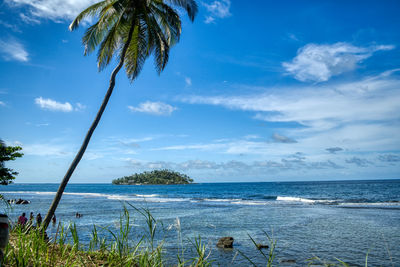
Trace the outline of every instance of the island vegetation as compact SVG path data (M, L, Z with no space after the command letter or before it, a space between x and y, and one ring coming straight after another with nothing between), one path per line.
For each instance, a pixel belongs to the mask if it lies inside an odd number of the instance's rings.
M118 185L138 185L149 184L147 185L154 184L189 184L194 181L188 175L177 172L170 170L165 169L163 170L155 170L148 172L138 173L113 180L112 183Z

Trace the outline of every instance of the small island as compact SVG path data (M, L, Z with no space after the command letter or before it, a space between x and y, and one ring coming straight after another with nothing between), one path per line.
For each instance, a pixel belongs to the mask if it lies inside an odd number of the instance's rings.
M189 184L194 181L188 175L173 171L169 170L154 170L150 172L136 173L132 175L112 180L112 184L119 185L162 185L185 184Z

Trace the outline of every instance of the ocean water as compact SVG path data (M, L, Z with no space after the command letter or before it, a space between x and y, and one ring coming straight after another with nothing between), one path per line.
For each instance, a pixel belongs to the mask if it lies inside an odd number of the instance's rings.
M159 239L165 240L165 253L170 263L174 262L179 245L176 227L177 217L180 223L181 234L185 247L190 247L189 240L199 236L211 251L211 258L216 266L247 266L251 264L236 251L240 250L258 264L264 265L262 258L250 240L249 235L259 243L267 243L264 231L277 240L277 255L275 261L279 266L305 266L308 259L316 256L327 261L335 262L335 256L353 266L364 266L367 252L369 266L400 266L400 180L381 180L377 181L292 182L250 183L225 183L178 185L148 185L144 186L101 184L69 184L56 211L57 219L65 223L75 222L83 244L88 243L93 225L115 229L126 201L138 208L148 208L159 223ZM59 184L15 184L7 186L0 186L0 193L9 199L20 198L32 201L27 205L13 205L8 214L14 221L23 212L45 215ZM143 235L144 219L130 207L134 230L133 241L137 240ZM215 247L219 237L230 236L235 238L233 250L222 250ZM49 234L54 235L57 227L49 226ZM76 211L82 214L82 218L75 218ZM105 238L111 238L110 234L104 233ZM191 256L188 248L187 257Z

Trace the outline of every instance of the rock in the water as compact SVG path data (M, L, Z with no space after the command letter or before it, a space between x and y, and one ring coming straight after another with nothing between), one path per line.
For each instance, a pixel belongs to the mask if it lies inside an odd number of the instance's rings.
M7 200L8 203L13 204L18 204L16 205L23 204L30 204L30 201L29 200L25 200L18 198L20 199L15 199Z
M279 262L282 264L295 264L296 262L296 260L292 259L284 259Z
M217 247L224 248L233 248L233 246L234 238L232 237L223 237L221 238L220 238L217 244Z
M262 244L257 244L256 247L257 245L257 249L261 250L262 249L267 249L270 247L268 245Z

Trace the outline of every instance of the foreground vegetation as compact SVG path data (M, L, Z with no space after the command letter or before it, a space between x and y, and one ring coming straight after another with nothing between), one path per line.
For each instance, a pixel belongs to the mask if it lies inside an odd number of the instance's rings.
M146 219L146 227L139 241L133 241L132 237L137 229L137 226L132 226L132 221L128 210L125 206L117 226L118 232L114 232L107 228L93 226L89 244L84 245L80 243L78 232L75 224L64 225L59 224L57 232L53 239L49 239L37 229L16 227L12 229L9 243L4 251L4 257L0 266L115 266L155 266L159 267L166 266L175 266L179 267L190 266L212 266L214 262L210 259L211 249L204 244L199 236L184 244L181 237L179 220L175 225L178 235L178 248L174 262L167 261L164 241L156 241L156 235L160 225L147 209L139 209L130 205L133 209ZM259 244L249 235L250 239L264 261L261 266L271 267L280 264L274 264L275 256L276 241L264 232L269 246L264 250L259 248ZM329 267L338 266L351 266L339 259L334 263L328 263L316 257L309 260L309 266L314 265ZM258 266L256 262L238 249L232 261L233 263L240 256L247 261L249 266ZM105 238L102 234L107 233L113 238ZM366 256L365 266L368 266Z
M132 241L132 237L135 229L132 225L130 214L125 207L124 211L120 218L117 228L120 232L114 232L107 228L100 228L93 226L90 243L86 246L80 243L78 232L75 224L70 224L67 226L59 224L55 239L48 239L40 230L33 228L26 228L16 227L12 229L9 243L4 252L4 257L2 266L165 266L165 257L163 245L163 241L156 242L155 237L158 230L158 223L153 217L147 209L134 209L146 218L146 223L147 229L143 234L141 239L136 242ZM200 238L196 238L192 243L196 256L185 260L182 246L177 258L177 264L174 266L210 266L211 262L208 259L209 254L206 253L206 247L202 242ZM107 239L100 235L105 232L113 237Z
M188 184L194 182L191 178L185 174L169 170L155 170L153 171L140 173L140 174L136 173L132 175L123 177L118 179L115 179L111 182L114 184L121 185L156 184Z

